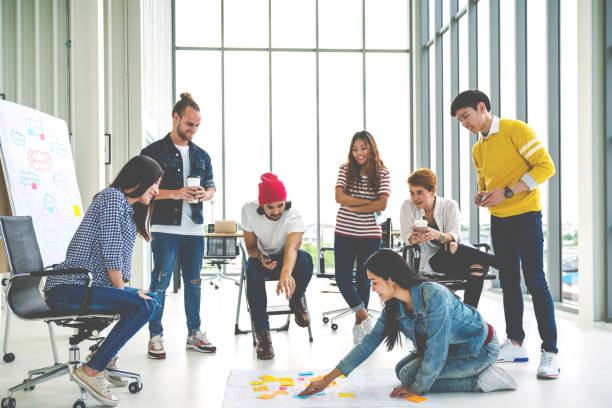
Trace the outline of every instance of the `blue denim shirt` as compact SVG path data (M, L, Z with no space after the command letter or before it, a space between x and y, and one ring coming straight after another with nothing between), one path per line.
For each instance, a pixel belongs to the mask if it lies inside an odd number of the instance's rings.
M184 187L183 162L180 153L172 141L169 132L164 138L153 143L143 149L140 154L148 156L157 161L164 171L164 175L159 186L160 189L176 190ZM206 189L210 187L215 188L211 159L208 153L193 143L189 141L189 155L190 167L188 176L200 176L200 186ZM180 225L182 214L182 200L160 200L155 202L153 213L151 219L151 224L166 225ZM203 204L201 202L191 205L193 223L200 224L204 223L202 212Z
M414 311L407 311L402 301L396 318L400 321L400 331L416 345L416 353L424 357L414 383L409 387L417 394L427 393L442 370L447 359L475 356L479 353L488 335L488 325L476 309L459 301L446 287L434 282L426 282L411 288ZM346 376L370 356L384 339L384 316L380 317L371 332L341 360L337 367Z

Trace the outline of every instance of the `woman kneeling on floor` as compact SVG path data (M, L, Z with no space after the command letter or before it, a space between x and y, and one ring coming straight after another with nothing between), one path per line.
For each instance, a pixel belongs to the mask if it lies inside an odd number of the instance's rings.
M397 344L401 344L401 334L405 335L417 348L396 365L395 372L402 385L393 389L389 397L404 398L414 394L421 395L430 392L449 392L474 391L487 392L517 388L517 384L508 373L495 365L499 350L499 344L493 328L488 325L476 309L459 301L447 288L435 282L431 282L414 272L399 254L389 249L381 249L370 257L365 264L372 288L385 304L383 311L371 333L365 336L362 342L353 348L335 368L320 380L312 382L299 396L308 395L322 391L336 378L342 374L347 376L373 353L384 340L389 351Z

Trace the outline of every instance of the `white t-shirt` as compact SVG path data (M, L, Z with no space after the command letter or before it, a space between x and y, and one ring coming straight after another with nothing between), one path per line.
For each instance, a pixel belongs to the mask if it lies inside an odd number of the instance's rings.
M157 232L181 235L187 235L204 236L205 231L204 224L195 224L191 218L192 209L186 200L182 200L182 210L181 225L166 225L152 224L150 230L152 232ZM183 185L187 186L187 178L189 175L190 164L189 155L189 146L180 146L175 144L175 146L181 154L183 165L183 175L184 181Z
M261 215L256 212L260 204L256 201L245 203L242 209L241 214L241 221L243 230L252 232L256 235L258 248L260 251L271 255L275 255L284 251L287 237L290 233L297 232L304 232L304 223L302 218L298 211L294 208L285 211L278 221L271 220L263 214Z

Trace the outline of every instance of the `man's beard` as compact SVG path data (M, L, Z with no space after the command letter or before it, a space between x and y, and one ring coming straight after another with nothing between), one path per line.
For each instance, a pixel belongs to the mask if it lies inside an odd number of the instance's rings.
M180 138L188 142L190 142L190 139L188 139L185 133L180 131L177 127L177 133Z
M282 213L277 217L279 218L273 218L264 213L267 219L274 221L279 221L282 215Z

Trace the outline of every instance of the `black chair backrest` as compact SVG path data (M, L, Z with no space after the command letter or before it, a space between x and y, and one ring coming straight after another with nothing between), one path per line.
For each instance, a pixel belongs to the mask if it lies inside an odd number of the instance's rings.
M392 241L391 240L392 225L391 224L391 218L386 218L388 219L381 224L382 236L382 243L381 241L382 248L391 248Z
M12 275L18 275L29 272L42 271L44 267L34 229L31 216L0 216L0 223L2 235L6 250ZM12 281L7 297L11 310L20 317L29 318L35 317L41 313L49 310L39 288L41 277L28 276L16 279Z

